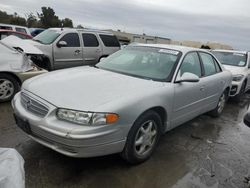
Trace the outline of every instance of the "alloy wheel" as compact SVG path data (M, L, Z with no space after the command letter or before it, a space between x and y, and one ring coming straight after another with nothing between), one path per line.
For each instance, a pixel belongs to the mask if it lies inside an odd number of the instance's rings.
M142 124L142 125L138 130L135 139L134 148L137 155L139 156L143 156L145 155L152 150L156 141L157 133L157 127L156 123L152 120L149 120Z
M0 99L3 100L10 98L14 93L15 89L14 90L14 85L10 80L6 79L0 79Z

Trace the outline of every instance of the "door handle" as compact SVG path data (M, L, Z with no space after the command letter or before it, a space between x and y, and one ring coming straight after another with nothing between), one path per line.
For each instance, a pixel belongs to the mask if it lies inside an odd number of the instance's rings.
M100 49L97 49L96 52L100 52Z
M80 54L80 50L75 50L74 54L75 52L75 56L76 55Z

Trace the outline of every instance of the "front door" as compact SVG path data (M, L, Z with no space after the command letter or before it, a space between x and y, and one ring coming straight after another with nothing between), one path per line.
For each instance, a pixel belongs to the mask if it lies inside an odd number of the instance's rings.
M57 42L53 44L54 56L54 65L55 69L58 69L71 67L83 65L83 58L82 49L78 33L66 33L65 35L60 38ZM66 45L64 46L58 47L58 45L57 45L60 41L64 41Z
M201 76L202 76L202 72L201 65L197 52L190 52L185 56L183 61L180 67L179 71L177 75L177 80L179 76L179 78L186 72L192 73L200 77L200 81L198 82L187 82L175 83L174 89L175 91L173 110L173 116L171 124L171 128L173 128L191 119L200 114L203 110L204 101L206 97L206 87Z

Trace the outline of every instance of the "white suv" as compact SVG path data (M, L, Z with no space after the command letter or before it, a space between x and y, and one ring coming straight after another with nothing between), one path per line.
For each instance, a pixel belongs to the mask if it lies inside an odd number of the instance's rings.
M233 76L233 78L232 87L230 92L230 96L235 98L236 100L240 100L240 99L245 92L250 89L250 59L249 57L250 53L246 51L242 51L224 50L213 50L212 52L217 58L224 66L227 69L232 72Z

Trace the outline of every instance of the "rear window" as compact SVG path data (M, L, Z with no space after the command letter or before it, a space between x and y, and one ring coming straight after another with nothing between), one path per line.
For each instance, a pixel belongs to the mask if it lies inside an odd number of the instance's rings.
M103 42L105 46L110 47L120 47L120 44L118 40L115 36L111 35L105 35L101 34L100 37Z
M12 27L4 26L0 26L0 29L11 30L12 30Z
M243 53L233 52L224 52L216 51L212 51L212 52L221 63L225 65L235 66L244 67L246 65L247 59L247 55Z
M24 33L27 33L26 30L27 29L16 27L16 31Z

